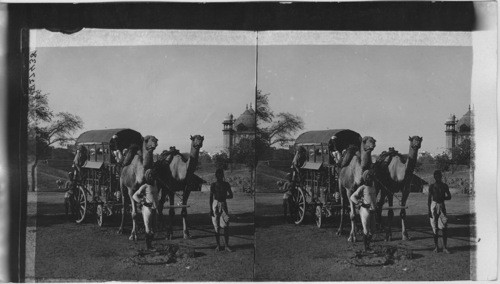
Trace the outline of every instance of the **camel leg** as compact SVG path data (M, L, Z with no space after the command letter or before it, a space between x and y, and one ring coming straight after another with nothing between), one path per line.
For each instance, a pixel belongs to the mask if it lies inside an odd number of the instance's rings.
M158 211L158 216L157 220L158 220L157 224L157 228L156 228L158 232L163 229L164 225L164 219L163 212L164 204L166 200L166 192L167 190L163 187L159 187L159 191L160 199L159 199L157 211Z
M348 241L352 242L356 242L356 238L355 231L356 227L355 220L355 215L356 213L354 203L350 200L350 196L351 196L353 192L351 190L347 190L347 197L349 201L350 209L350 215L349 213L351 224L351 230L349 236Z
M133 225L130 237L129 236L129 240L137 241L136 223L137 213L136 209L136 205L133 199L133 193L136 192L129 188L128 193L129 195L132 208L132 213L131 213Z
M389 209L388 212L388 219L387 224L385 241L391 241L392 239L392 221L394 216L394 212L393 209ZM393 206L393 195L388 195L388 206L391 207Z
M191 239L187 225L187 208L183 207L181 211L181 215L183 220L183 235L184 239ZM189 197L190 193L190 191L186 189L183 192L182 205L187 205L187 201Z
M380 192L380 197L378 201L377 200L376 217L376 222L379 230L383 230L384 226L383 227L382 216L382 209L384 205L387 195L385 191L383 190L381 191Z
M345 207L344 193L344 189L340 183L339 181L340 202L341 200L340 222L337 234L339 236L341 235L343 231L344 213L346 208Z
M402 208L400 212L401 221L402 239L403 240L410 240L410 236L408 234L406 227L406 209ZM410 191L405 189L404 189L402 193L402 199L400 203L401 206L404 207L409 196Z
M172 240L173 236L173 222L175 214L175 209L171 207L175 206L174 205L174 200L175 192L171 191L168 195L169 195L169 202L170 206L169 213L169 221L167 227L167 235L166 239L168 240Z
M126 210L125 205L125 188L122 184L121 178L120 180L120 187L122 195L121 197L122 205L122 210L121 221L120 226L117 233L119 234L123 234L123 228L125 217Z

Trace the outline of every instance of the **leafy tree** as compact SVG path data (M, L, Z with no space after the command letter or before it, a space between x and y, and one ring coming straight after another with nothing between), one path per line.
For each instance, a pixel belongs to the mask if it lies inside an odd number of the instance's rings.
M213 155L212 160L215 164L217 168L220 168L227 171L230 160L226 152L220 152Z
M199 156L199 163L202 164L208 164L212 163L212 158L209 154L208 152L204 151L200 151Z
M34 162L32 166L32 186L31 190L35 191L35 172L39 159L45 155L53 145L65 145L75 140L72 136L75 132L83 127L83 122L80 117L66 112L60 112L55 115L53 120L47 123L44 126L36 125L28 131L34 133L35 147Z
M256 115L257 123L258 125L262 123L271 123L274 116L274 114L270 108L269 105L268 96L271 94L262 94L262 90L257 90L256 105Z
M451 152L452 158L452 163L456 164L457 165L465 165L470 166L471 162L472 157L473 159L473 154L471 142L469 139L465 139L456 147L452 148Z
M435 160L430 153L426 152L424 152L418 157L417 162L420 162L422 164L434 164L435 162Z
M264 94L258 89L256 98L257 104L256 110L257 126L257 131L256 135L255 148L260 159L274 145L278 145L284 147L294 141L294 134L304 128L304 123L301 117L285 112L281 112L275 115L270 107L268 98L270 94Z
M254 173L256 166L257 160L255 156L255 139L243 138L231 150L231 158L234 162L238 163L243 164L247 167L250 173L250 186L252 190L254 187Z
M73 140L72 134L83 127L83 122L79 116L71 114L67 112L60 112L54 115L48 104L48 94L36 89L34 84L34 80L30 80L30 85L28 91L28 148L28 153L35 158L31 168L31 190L35 192L36 182L36 168L41 157L46 156L54 145L65 145ZM36 51L30 54L30 62L33 64L36 62ZM35 67L32 65L29 70L34 74Z
M438 155L435 157L436 167L439 170L444 171L448 171L450 167L451 160L450 159L446 153L441 153L443 154Z

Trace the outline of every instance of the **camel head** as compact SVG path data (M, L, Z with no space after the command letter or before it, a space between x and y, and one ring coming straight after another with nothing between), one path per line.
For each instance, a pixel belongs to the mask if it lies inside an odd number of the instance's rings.
M376 140L372 137L368 136L364 136L362 140L362 145L363 149L365 152L369 152L373 151L376 146Z
M158 145L158 139L155 137L151 135L149 135L144 137L144 147L147 151L151 151L155 150Z
M196 149L198 150L203 146L204 136L198 135L193 135L195 136L190 136L191 142L192 140L191 146Z
M409 137L410 144L410 148L417 150L421 148L421 145L423 138L418 136L412 136L414 137Z

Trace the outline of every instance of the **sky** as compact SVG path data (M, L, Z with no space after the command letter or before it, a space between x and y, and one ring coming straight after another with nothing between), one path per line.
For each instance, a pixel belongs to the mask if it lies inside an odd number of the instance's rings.
M459 118L468 111L471 99L472 46L388 46L366 45L274 45L272 46L259 46L258 87L264 93L269 93L269 104L275 112L289 112L301 116L305 123L305 129L297 134L311 130L337 129L346 128L354 130L364 136L373 136L378 142L373 154L377 154L391 146L403 153L407 153L409 146L408 137L416 135L424 137L421 150L433 153L443 153L445 142L444 123L453 112Z
M75 136L87 130L111 128L131 128L138 131L143 135L155 135L159 140L158 153L172 145L183 151L188 151L190 146L189 136L199 134L205 137L203 150L214 153L222 150L222 122L229 112L237 116L244 112L246 105L255 102L255 46L162 45L164 46L99 46L43 47L37 48L36 79L36 87L49 95L49 105L55 112L66 111L80 116L84 122L84 129Z
M129 127L146 135L155 135L159 140L159 151L174 145L183 151L189 150L189 136L197 134L206 136L203 150L214 153L222 150L222 120L231 112L237 118L245 109L245 105L255 102L255 86L269 95L270 107L276 112L290 112L303 118L306 127L294 136L309 130L347 128L377 139L376 155L391 146L404 153L408 150L408 136L423 136L422 151L442 154L445 145L444 124L450 114L456 114L457 119L466 113L471 102L472 46L466 43L455 44L456 39L468 39L464 35L425 33L421 34L409 33L336 32L316 34L311 32L313 41L299 44L289 40L295 35L302 42L306 37L301 34L259 33L259 45L256 49L256 32L158 31L141 31L85 30L73 35L45 32L32 33L38 54L36 66L36 87L49 95L49 105L55 112L66 111L81 116L84 122L84 130Z

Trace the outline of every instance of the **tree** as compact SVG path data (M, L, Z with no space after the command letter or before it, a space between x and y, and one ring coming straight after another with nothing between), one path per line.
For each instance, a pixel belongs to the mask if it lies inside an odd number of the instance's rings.
M420 156L418 157L417 162L419 162L423 164L433 164L435 163L435 159L434 158L430 153L426 152L422 152Z
M436 167L438 170L445 171L449 170L450 164L451 163L450 159L446 153L442 153L442 154L436 156L435 159L436 163Z
M257 160L255 156L255 139L243 138L231 149L231 157L232 161L237 163L244 164L248 169L250 173L250 187L253 191L254 185L254 173L256 166Z
M202 164L208 164L212 163L212 158L209 154L208 152L204 151L200 151L199 156L199 163Z
M270 94L264 94L258 89L256 99L257 105L256 110L257 128L255 145L258 157L260 158L274 145L278 145L282 147L289 145L290 143L294 141L294 134L304 128L304 123L301 117L285 112L281 112L275 115L270 107L268 98Z
M452 162L453 163L457 165L465 165L470 166L471 162L471 160L473 157L473 153L472 149L471 142L469 139L465 139L457 146L451 149L452 160L451 158Z
M74 140L72 134L83 127L83 122L80 117L66 112L60 112L55 115L55 120L50 121L43 126L37 125L28 131L35 134L35 147L34 162L32 166L32 185L31 190L34 191L36 183L35 180L36 169L39 159L50 150L51 147L55 145L65 145Z
M230 160L226 152L220 152L213 155L212 160L215 163L216 167L227 171Z
M35 192L36 182L36 169L40 158L47 154L54 145L64 145L73 140L72 134L83 127L83 122L79 116L64 112L60 112L54 115L48 104L48 94L36 89L33 81L35 80L31 79L28 91L28 148L28 153L35 158L31 170L31 190ZM30 62L33 64L36 62L36 50L30 54ZM34 65L31 65L30 70L33 74L29 77L34 77Z

